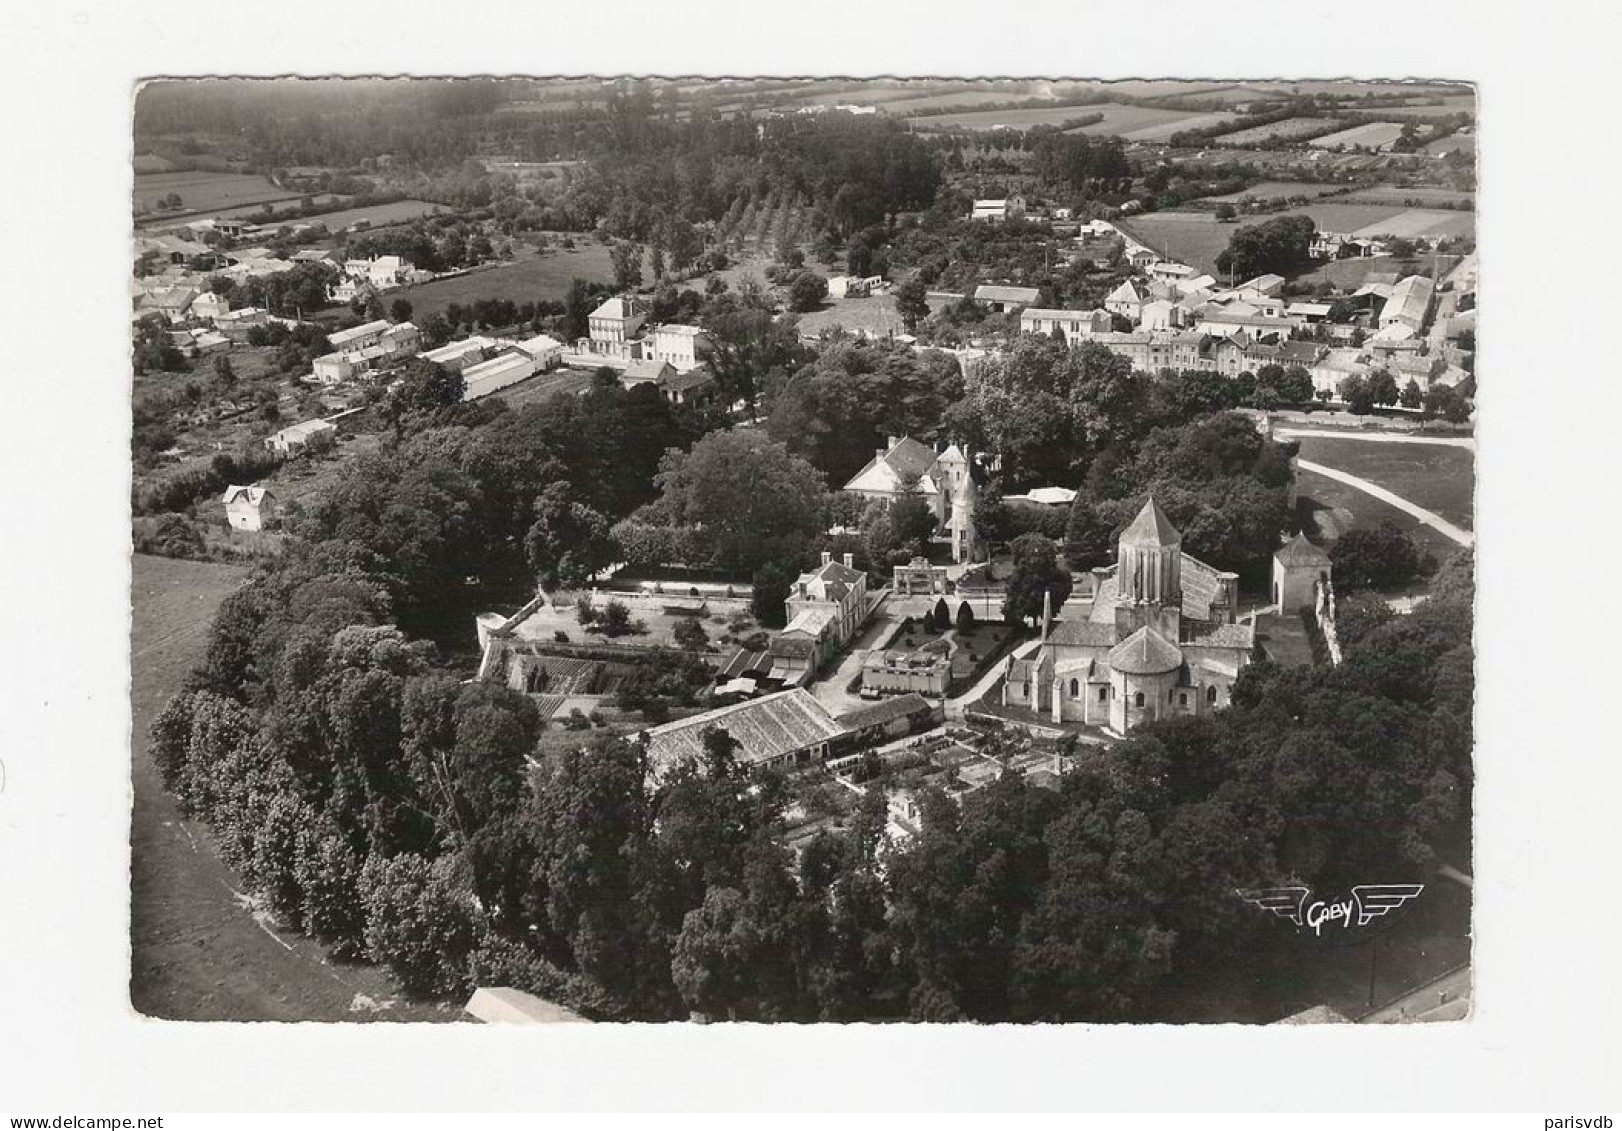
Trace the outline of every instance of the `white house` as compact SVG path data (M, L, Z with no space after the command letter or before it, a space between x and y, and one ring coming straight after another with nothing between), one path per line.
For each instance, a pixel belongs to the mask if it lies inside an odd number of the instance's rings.
M337 426L326 420L317 419L300 423L281 430L264 440L267 449L282 454L293 455L303 451L322 437L335 436Z
M1024 197L1016 195L1008 198L975 199L969 219L997 222L1024 217L1026 209Z
M273 497L268 489L256 486L234 486L228 486L223 499L229 524L233 529L247 531L259 531L273 516Z
M546 334L538 334L517 343L516 348L530 357L535 363L536 371L547 371L560 363L564 349L563 344Z
M477 335L453 342L418 355L425 360L449 370L460 372L485 360L486 352L497 347L497 341Z
M343 352L360 350L379 343L385 330L389 329L390 323L385 320L379 319L347 329L332 332L327 335L329 343L334 351Z
M666 324L655 327L643 340L643 359L666 363L678 372L688 372L702 364L711 347L710 340L699 327L675 324Z
M1110 312L1101 309L1092 311L1029 307L1020 312L1020 328L1023 333L1050 334L1056 329L1063 331L1067 344L1075 345L1097 334L1109 332L1113 327Z

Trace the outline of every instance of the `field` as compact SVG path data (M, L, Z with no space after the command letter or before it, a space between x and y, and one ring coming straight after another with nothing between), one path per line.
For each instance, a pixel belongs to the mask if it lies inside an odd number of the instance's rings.
M883 106L885 114L906 115L922 110L963 107L968 108L1029 98L1036 101L1031 84L1019 83L1006 88L923 95L888 101ZM929 118L925 121L942 121L959 115L943 115L938 118ZM857 98L836 98L835 101L861 101Z
M1470 449L1446 445L1395 443L1307 436L1298 438L1302 458L1362 477L1465 529L1473 528L1474 494L1474 454Z
M1405 209L1397 205L1342 203L1334 201L1301 206L1265 217L1247 218L1237 223L1219 223L1211 212L1173 211L1142 214L1121 222L1122 227L1157 252L1215 274L1215 257L1226 248L1233 232L1240 227L1284 215L1309 215L1321 230L1370 236L1435 237L1473 234L1476 225L1474 212L1437 209Z
M1313 118L1290 118L1276 123L1248 128L1214 139L1214 144L1226 147L1238 147L1278 140L1286 140L1313 133L1334 124L1333 119Z
M1343 186L1295 181L1264 181L1239 192L1202 198L1215 203L1225 202L1236 203L1248 199L1257 200L1299 196L1314 198L1336 191Z
M373 228L408 222L432 214L447 211L442 205L418 200L405 200L396 202L346 209L341 211L311 215L288 223L323 223L334 233L363 219L369 220Z
M509 299L518 303L541 300L562 300L573 277L580 277L590 282L605 283L613 279L608 248L595 242L581 243L575 250L562 250L518 260L513 263L389 292L389 300L399 297L407 299L413 305L413 318L419 320L431 313L442 312L452 303L468 305L480 298Z
M401 1003L382 970L337 962L308 941L276 927L238 891L239 880L218 859L209 830L182 817L147 756L148 725L198 660L214 610L247 574L238 567L138 556L132 558L131 688L133 809L131 828L131 1005L145 1015L177 1020L294 1021L455 1020L460 1015L454 1010Z
M1230 112L1212 113L1128 105L1103 104L1095 106L1079 107L1072 116L1103 114L1104 120L1072 131L1094 136L1119 136L1131 140L1163 140L1179 130L1226 121L1236 116Z
M1475 141L1474 135L1464 134L1454 134L1429 143L1424 148L1424 152L1433 155L1443 155L1455 151L1473 152Z
M1473 95L1445 97L1440 105L1423 105L1379 107L1377 112L1382 118L1405 119L1420 119L1446 117L1462 112L1474 114L1476 110L1476 101Z
M1308 144L1320 148L1332 148L1336 146L1358 146L1377 149L1386 149L1401 136L1403 127L1399 123L1371 122L1311 140Z
M905 332L904 322L896 312L893 297L888 295L870 296L828 300L820 309L800 316L799 328L802 334L816 334L835 325L852 332L864 331L871 336L878 337Z
M1337 199L1349 203L1380 203L1403 204L1407 201L1416 201L1425 206L1437 206L1473 201L1474 194L1467 191L1428 186L1379 185L1357 190Z
M134 207L136 215L147 221L160 218L150 214L160 199L177 193L182 199L182 209L159 214L164 218L203 213L216 209L256 204L266 201L297 199L298 195L278 187L262 175L196 171L183 172L137 173L134 178Z
M291 204L295 205L304 198L300 197L294 200L276 202L266 202L210 211L204 215L212 217L250 219L263 216L265 203L270 203L273 209L279 204L285 206ZM337 209L345 207L352 198L339 196L332 194L321 194L311 197L316 204Z

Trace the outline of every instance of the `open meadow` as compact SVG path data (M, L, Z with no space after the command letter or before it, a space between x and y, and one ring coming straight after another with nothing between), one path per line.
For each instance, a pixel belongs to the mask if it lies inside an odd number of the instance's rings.
M1286 119L1282 121L1240 130L1215 138L1213 144L1225 147L1239 147L1276 141L1284 141L1312 134L1334 124L1334 119L1301 117Z
M413 304L413 318L418 320L432 313L442 312L453 303L466 306L481 298L508 299L517 303L543 300L562 301L572 279L578 277L594 283L608 283L614 278L608 248L595 242L582 240L576 248L529 255L513 262L390 292L388 299L403 298Z
M1387 149L1401 137L1403 126L1397 123L1372 122L1359 125L1308 141L1309 146L1328 149L1338 146L1357 146L1375 149Z
M1467 448L1440 444L1397 443L1305 436L1298 439L1302 458L1361 477L1465 529L1473 528L1474 496L1474 452Z
M299 198L300 194L278 187L263 175L200 171L137 173L134 178L134 212L138 223L148 224L161 219L172 219L208 213L212 210ZM177 194L181 199L181 208L156 213L158 200Z

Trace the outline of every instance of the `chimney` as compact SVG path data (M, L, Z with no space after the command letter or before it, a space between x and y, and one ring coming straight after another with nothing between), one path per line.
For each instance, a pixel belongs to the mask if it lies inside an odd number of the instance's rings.
M821 552L821 565L825 566L831 563L832 557L831 552L825 550Z
M900 441L901 438L893 435L886 435L886 451L895 448Z
M852 552L845 552L843 555L843 564L848 568L854 569L854 556Z

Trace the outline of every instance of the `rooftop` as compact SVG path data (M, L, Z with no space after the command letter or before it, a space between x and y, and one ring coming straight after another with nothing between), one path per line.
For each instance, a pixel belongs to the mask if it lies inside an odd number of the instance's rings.
M698 759L704 754L703 733L711 727L724 729L739 745L736 755L739 761L750 764L759 763L830 740L846 732L810 693L799 687L650 728L645 734L650 762L658 771L689 758Z
M1133 521L1122 533L1119 540L1121 545L1146 545L1166 547L1180 545L1182 535L1151 495Z
M1145 626L1139 629L1111 650L1107 661L1112 669L1130 675L1142 675L1161 674L1178 669L1184 663L1181 649L1150 627Z
M847 730L858 730L885 723L914 714L932 710L931 704L916 692L884 699L880 702L858 708L840 715L835 720L837 724Z

